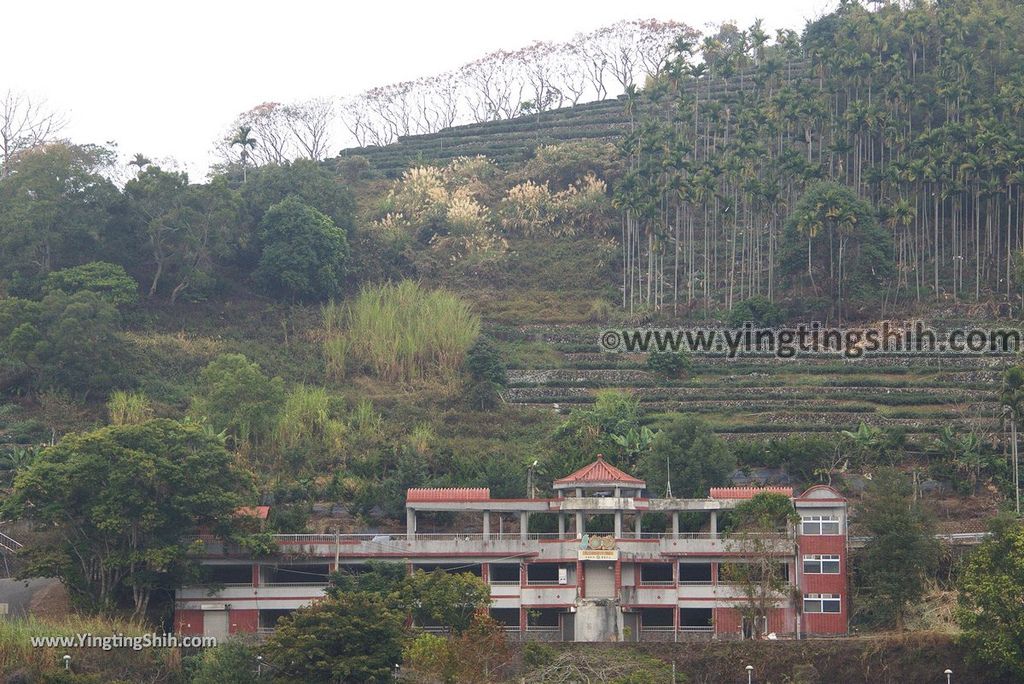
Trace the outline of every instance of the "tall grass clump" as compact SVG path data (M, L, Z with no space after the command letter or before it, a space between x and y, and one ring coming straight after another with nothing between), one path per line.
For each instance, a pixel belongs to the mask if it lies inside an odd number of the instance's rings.
M9 674L19 670L27 675L24 681L58 681L57 675L63 672L62 656L69 651L65 648L52 647L32 648L31 638L41 636L73 636L88 633L98 637L117 634L136 636L152 631L152 628L137 622L71 614L59 619L45 619L33 617L0 620L0 673ZM100 649L79 649L72 651L74 668L84 676L82 681L142 681L155 672L166 672L171 680L180 669L180 653L175 649L144 649L140 651L114 648L111 652ZM59 681L72 681L61 677Z
M412 280L375 287L365 287L347 308L344 323L344 333L338 332L338 315L333 305L325 306L324 318L328 341L325 345L329 369L339 364L359 367L386 381L411 383L431 378L451 376L458 370L468 349L480 333L480 320L467 303L447 291L424 289ZM338 337L344 337L345 343L334 342Z
M136 392L115 391L110 396L106 405L110 422L114 426L135 425L147 421L152 417L153 412L150 400L144 393Z
M333 452L341 449L345 432L344 422L332 416L331 398L323 388L298 385L289 392L280 413L274 435L277 446L283 451L288 452L318 448Z

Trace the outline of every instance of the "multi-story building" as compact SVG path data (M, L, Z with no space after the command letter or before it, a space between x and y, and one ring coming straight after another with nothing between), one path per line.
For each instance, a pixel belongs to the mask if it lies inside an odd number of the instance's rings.
M586 641L633 640L679 640L685 638L740 638L760 633L784 637L847 633L847 502L835 489L820 484L797 495L787 487L713 487L706 499L647 498L646 484L600 459L553 483L554 498L495 499L486 488L409 489L406 503L407 519L405 535L352 535L308 534L276 535L279 554L255 559L213 538L205 538L203 558L212 585L184 587L176 593L175 627L179 633L220 635L271 630L279 617L322 597L331 571L341 568L357 571L372 559L402 562L411 570L473 572L491 586L491 614L520 638ZM719 533L719 522L740 502L764 491L788 495L801 522L788 530L756 538ZM790 589L751 598L750 585L730 584L727 568L739 563L764 562L767 556ZM433 522L450 518L477 520L463 532L427 532ZM662 531L645 531L645 520Z

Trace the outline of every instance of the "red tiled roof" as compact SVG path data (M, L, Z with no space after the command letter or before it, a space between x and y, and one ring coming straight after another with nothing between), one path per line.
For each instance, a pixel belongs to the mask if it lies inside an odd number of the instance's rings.
M781 494L789 497L793 496L793 487L771 486L764 487L718 487L710 489L710 497L717 499L749 499L760 493L768 493Z
M613 483L644 487L646 482L631 476L604 461L602 455L598 455L597 460L567 476L554 481L554 485L563 484L598 484Z
M236 509L235 513L239 516L245 516L254 517L265 521L269 517L270 506L247 506Z
M407 502L462 502L485 501L490 499L490 488L408 488L407 493Z

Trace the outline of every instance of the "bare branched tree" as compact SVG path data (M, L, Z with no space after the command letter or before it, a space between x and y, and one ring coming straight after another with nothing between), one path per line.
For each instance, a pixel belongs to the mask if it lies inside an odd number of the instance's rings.
M314 98L285 108L285 121L292 134L295 144L300 151L300 155L315 160L320 160L327 156L330 144L330 127L334 118L335 110L333 101L329 98Z
M5 176L9 173L10 163L20 152L54 140L68 123L64 116L51 110L44 99L34 98L26 93L19 91L7 90L0 100L0 177Z

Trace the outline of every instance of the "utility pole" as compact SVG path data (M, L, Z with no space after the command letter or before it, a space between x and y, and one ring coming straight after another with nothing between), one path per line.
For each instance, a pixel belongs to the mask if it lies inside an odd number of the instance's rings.
M666 498L672 499L671 481L670 459L667 455L666 458L666 475L667 473Z

